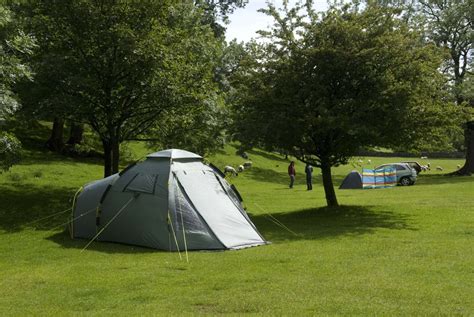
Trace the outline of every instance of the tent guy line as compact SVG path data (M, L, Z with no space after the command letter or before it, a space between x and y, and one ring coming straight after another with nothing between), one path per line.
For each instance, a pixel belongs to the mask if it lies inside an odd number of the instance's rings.
M44 220L48 219L57 215L65 213L72 210L72 207L71 207L67 209L59 212L54 213L48 216L35 220L31 222L26 223L24 226L28 226Z
M122 211L126 209L126 208L134 199L138 197L138 195L133 195L129 200L114 216L89 242L81 251L81 253L89 247L95 239L99 237L99 236L122 212Z
M264 210L261 206L256 203L253 204L266 214L265 215L274 223L284 229L293 234L297 236L298 234L293 231L290 229L280 221L269 213Z

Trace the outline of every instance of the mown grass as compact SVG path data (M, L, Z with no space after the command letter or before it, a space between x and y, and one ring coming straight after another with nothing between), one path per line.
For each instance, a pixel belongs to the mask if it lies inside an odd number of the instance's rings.
M431 171L421 175L415 186L376 190L336 190L341 207L334 209L326 209L319 171L315 172L314 191L306 191L302 163L297 163L297 180L295 188L289 190L286 169L288 162L278 154L255 150L248 152L254 167L230 179L241 192L250 215L261 232L273 244L237 251L215 252L190 252L189 263L180 259L178 254L110 243L94 243L82 253L86 240L71 240L63 228L68 214L61 214L38 222L34 221L70 207L70 199L78 187L102 176L102 168L96 160L77 161L32 149L22 163L0 177L0 315L192 315L196 314L337 315L474 315L473 239L474 235L474 177L448 177L442 174L455 170L462 160L430 160L432 166L442 166L444 171ZM235 154L235 147L227 146L225 150L208 159L218 166L237 165L246 161ZM335 183L339 184L353 165L334 168ZM398 158L370 158L373 165L402 160ZM129 145L138 158L148 150L138 145ZM272 217L283 223L292 233L276 225ZM361 158L367 166L367 158Z

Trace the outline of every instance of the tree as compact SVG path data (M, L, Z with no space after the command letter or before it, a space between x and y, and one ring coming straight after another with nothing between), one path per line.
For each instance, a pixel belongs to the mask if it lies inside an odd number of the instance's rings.
M61 113L84 120L101 137L104 153L104 175L107 176L118 171L119 159L119 147L121 142L141 136L158 123L166 126L165 114L171 111L178 112L199 107L216 91L213 79L214 62L220 43L215 37L210 27L202 24L202 12L194 7L192 3L185 1L176 4L172 1L96 1L86 0L66 2L57 1L31 1L27 6L31 15L29 26L43 45L35 67L45 87L55 87L47 93L41 103L51 107L61 109Z
M225 28L222 24L228 23L228 15L238 8L243 8L248 2L248 0L194 0L194 5L204 10L203 23L211 26L217 38L218 37L223 37L225 34Z
M20 106L16 95L11 88L21 80L32 80L32 73L30 69L24 62L24 57L32 53L32 49L36 46L33 38L23 33L14 22L13 13L6 7L0 4L0 124L14 114ZM21 149L21 145L14 135L0 131L0 172L7 170L18 161Z
M139 140L148 141L148 146L154 148L183 148L201 155L208 155L213 153L225 144L225 130L228 124L228 110L223 101L221 96L216 94L217 100L209 97L201 107L196 107L190 111L183 112L178 109L178 111L168 110L163 115L163 120L167 125L159 124L155 125L147 134L148 138L136 139Z
M262 33L270 38L269 44L254 44L252 48L255 56L249 67L240 72L238 81L245 83L239 106L240 121L257 133L241 133L253 142L288 151L300 160L321 169L326 199L328 206L338 206L332 181L331 167L346 163L362 146L393 146L412 143L445 125L447 120L441 113L442 81L437 70L441 62L437 49L431 45L425 45L418 33L412 30L397 16L398 12L391 9L368 6L362 11L354 10L349 6L330 9L319 19L308 2L309 18L305 20L299 13L299 8L285 8L282 16L276 8L270 5L264 12L274 17L275 25L271 31Z
M447 76L452 84L453 94L456 101L459 106L469 106L471 101L467 99L466 93L470 88L468 84L473 82L465 80L472 75L473 63L472 59L473 55L474 31L474 2L471 0L423 0L419 2L420 12L427 29L427 34L431 40L441 47L446 49L448 58L445 67ZM465 138L466 160L465 164L457 173L464 175L474 173L474 117L470 117L470 121L464 124L465 130Z

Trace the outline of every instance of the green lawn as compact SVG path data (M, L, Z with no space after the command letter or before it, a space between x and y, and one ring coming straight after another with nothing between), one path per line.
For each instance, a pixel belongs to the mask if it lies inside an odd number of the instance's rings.
M237 251L215 252L190 252L189 263L179 259L178 254L109 243L94 243L85 252L81 252L87 240L71 240L62 227L67 217L66 213L38 222L33 221L70 207L70 199L78 187L102 176L102 168L98 161L78 161L32 150L22 163L0 177L0 315L125 315L242 314L291 315L474 315L474 177L452 177L441 174L453 171L462 160L424 160L434 166L442 166L445 171L431 171L421 175L416 186L374 190L336 190L341 207L336 210L326 210L319 170L315 170L314 191L305 191L303 165L297 162L297 182L294 189L287 189L286 162L280 155L256 150L248 152L255 166L231 180L240 190L249 213L260 231L273 244ZM237 165L245 161L235 155L235 148L227 145L226 150L208 159L218 166ZM353 166L336 167L334 178L337 186ZM367 158L361 158L368 166L399 161L401 158L370 158L373 163L367 164ZM273 223L267 213L271 214L297 234L292 234ZM147 151L133 143L130 147L138 158Z

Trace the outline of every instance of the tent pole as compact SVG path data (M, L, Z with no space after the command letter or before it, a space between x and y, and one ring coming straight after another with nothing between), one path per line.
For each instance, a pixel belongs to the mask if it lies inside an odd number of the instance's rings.
M83 187L81 186L76 192L73 198L73 200L71 210L71 219L74 218L74 212L77 196L78 196L81 191L82 193ZM74 238L74 234L73 229L74 231L74 225L72 221L70 223L70 236L72 240Z
M182 260L182 258L179 247L177 240L177 239L173 226L170 215L170 211L168 209L168 221L169 225L171 228L173 235L176 246L179 256L180 260Z
M181 212L180 212L182 228L183 237L185 250L186 259L187 263L189 263L188 252L187 248L187 244L185 230L184 225L183 214L181 209L181 205L179 201L178 204L178 205Z

